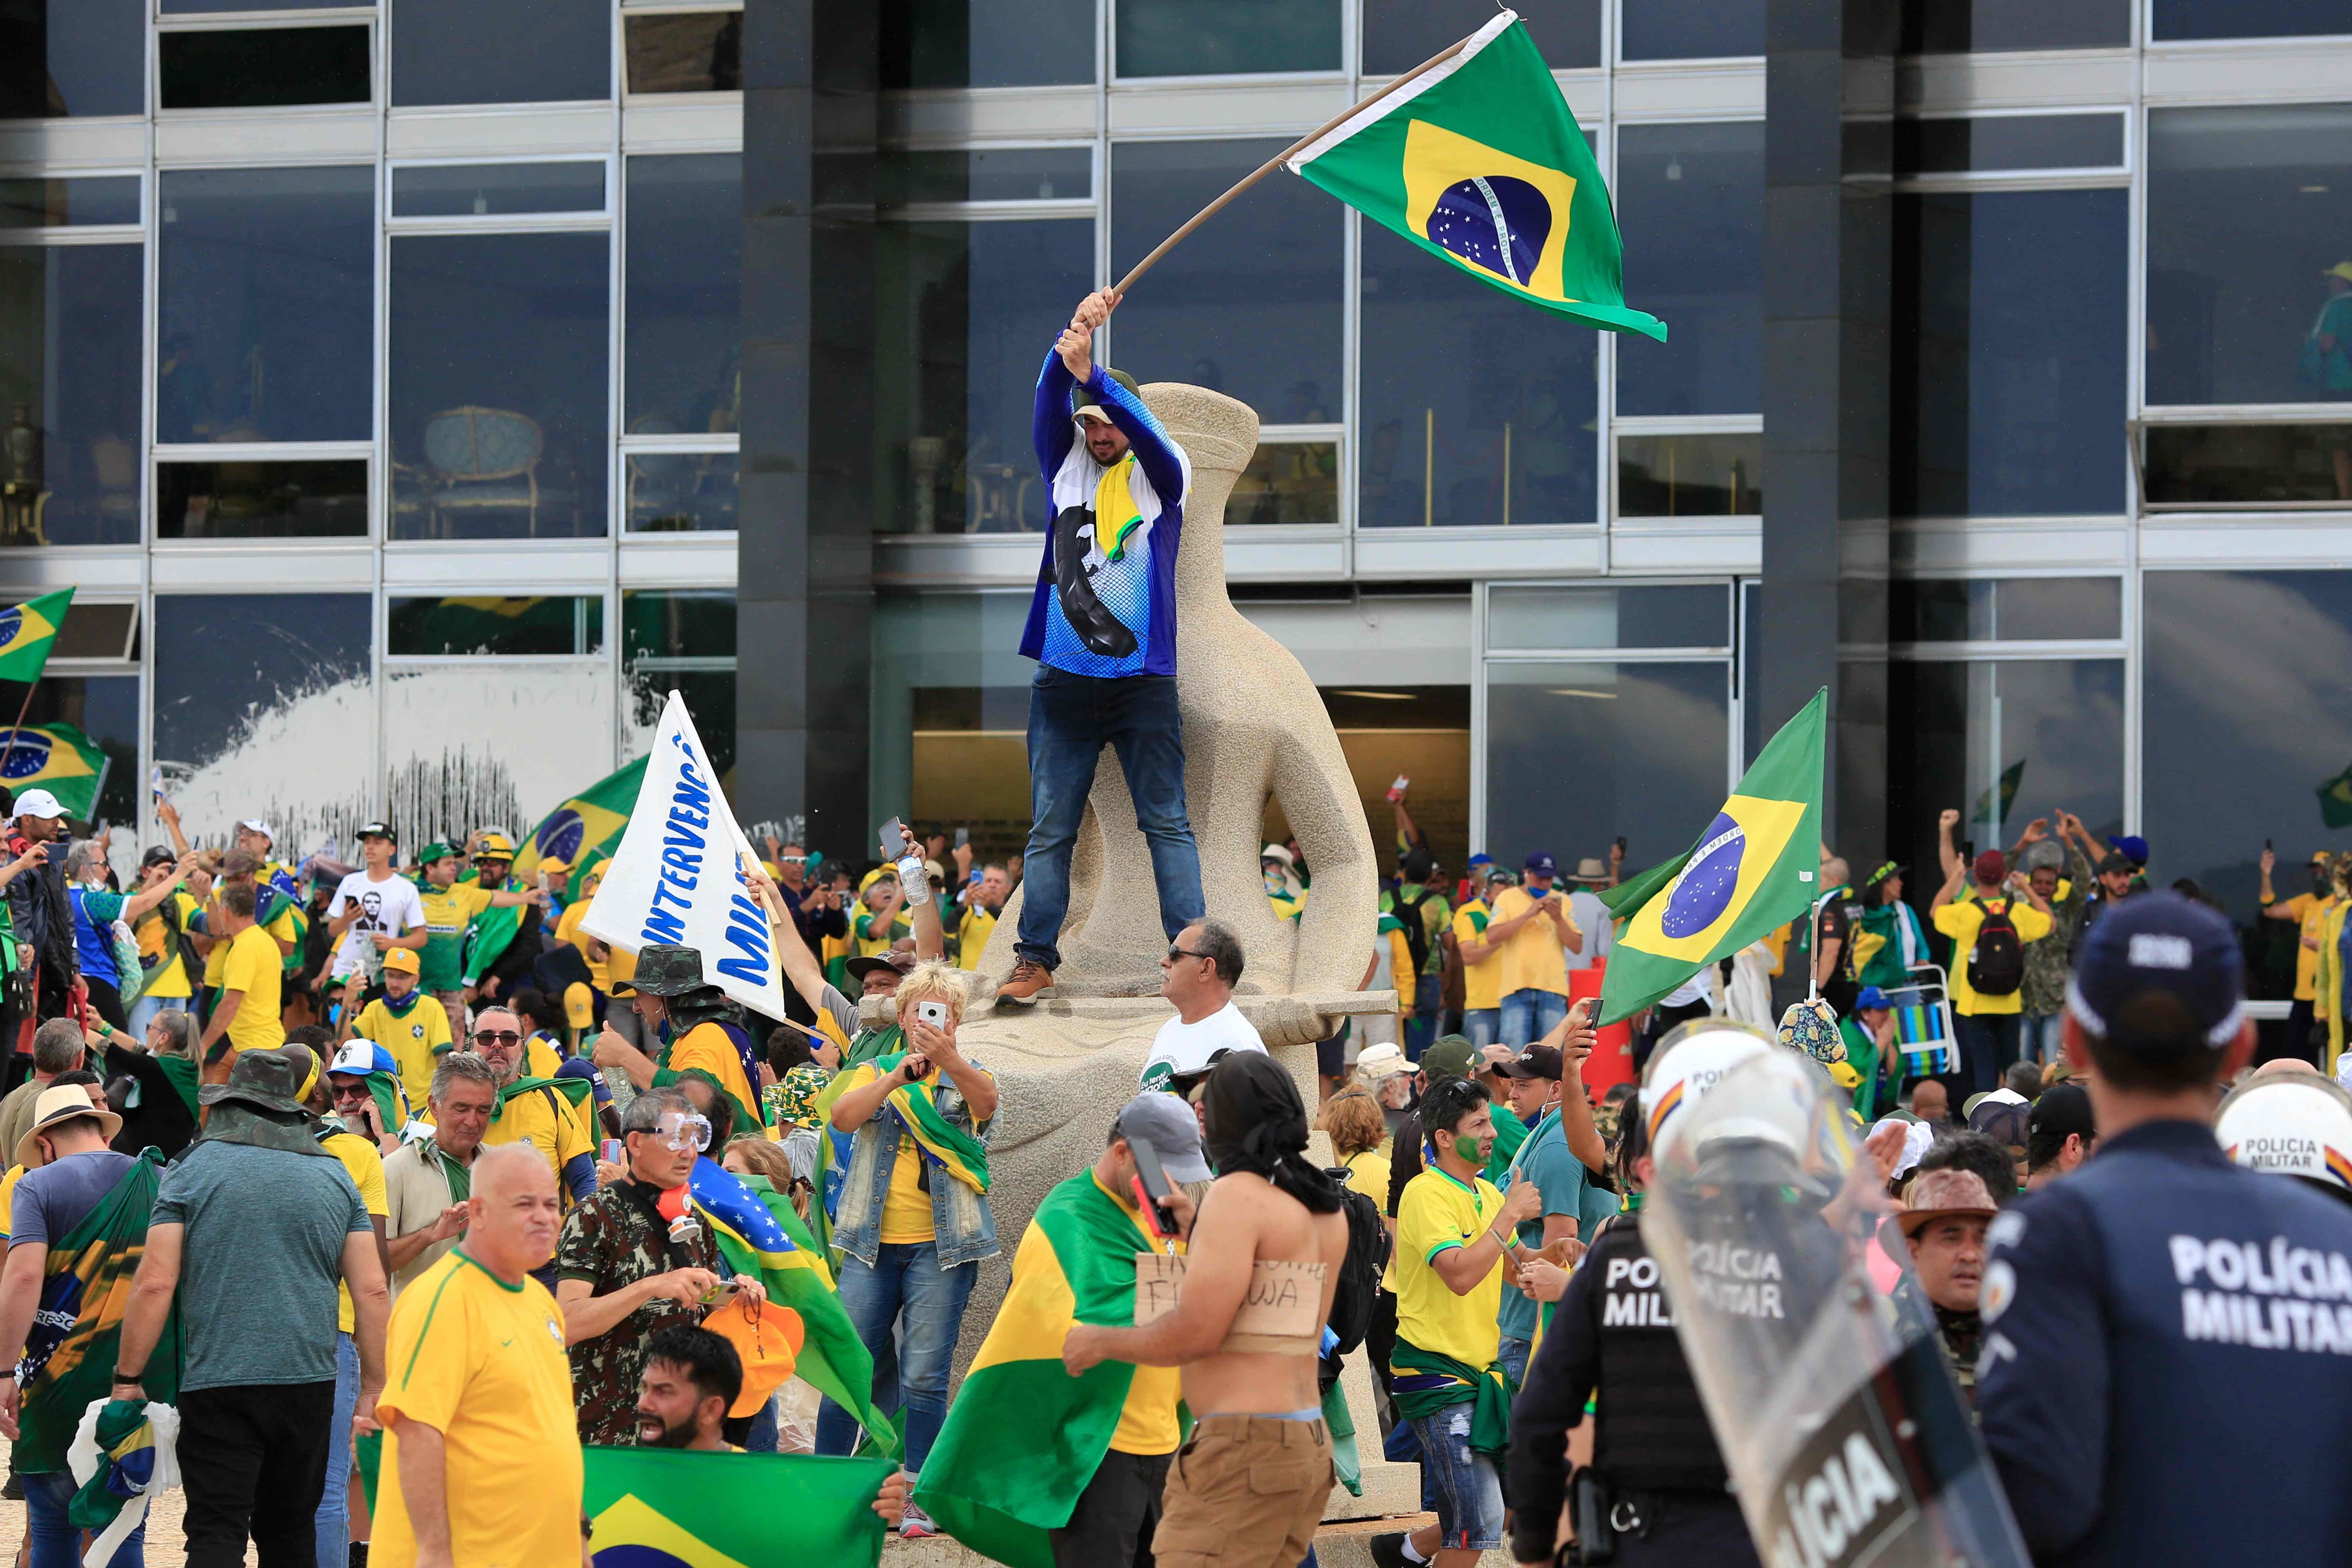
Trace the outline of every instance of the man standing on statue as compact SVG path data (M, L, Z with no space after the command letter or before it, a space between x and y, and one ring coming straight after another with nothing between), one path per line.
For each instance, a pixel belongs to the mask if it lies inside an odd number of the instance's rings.
M1106 289L1087 296L1045 360L1036 393L1034 435L1053 513L1036 590L1019 651L1041 664L1032 688L1028 735L1033 808L1014 969L999 994L1026 1004L1049 989L1061 959L1056 944L1067 909L1072 850L1103 746L1114 747L1151 855L1163 929L1171 940L1205 912L1197 850L1186 809L1183 744L1176 679L1175 570L1190 472L1190 460L1143 404L1130 377L1092 362L1091 338L1118 303Z

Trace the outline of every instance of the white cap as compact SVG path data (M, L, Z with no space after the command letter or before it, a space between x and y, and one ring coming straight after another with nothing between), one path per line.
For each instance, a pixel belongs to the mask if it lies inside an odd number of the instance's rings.
M271 840L273 846L275 841L275 833L263 819L243 819L236 825L239 828L251 831Z
M1688 1118L1684 1115L1735 1066L1776 1048L1759 1035L1706 1019L1664 1041L1650 1060L1639 1098L1651 1157L1661 1160Z
M328 1067L328 1072L364 1076L376 1069L375 1047L372 1041L362 1037L345 1042L337 1051Z
M68 814L52 793L45 789L34 788L15 795L15 810L17 816L29 816L48 820L62 818Z
M2216 1117L2216 1137L2231 1160L2239 1165L2305 1178L2337 1192L2352 1192L2352 1095L2315 1072L2263 1073L2245 1082L2224 1100Z
M1272 860L1280 862L1286 867L1295 866L1295 858L1291 851L1284 845L1269 843L1265 845L1261 853L1261 861Z
M1355 1070L1368 1081L1378 1081L1396 1075L1412 1072L1412 1067L1396 1045L1389 1043L1378 1043L1366 1047L1360 1053Z

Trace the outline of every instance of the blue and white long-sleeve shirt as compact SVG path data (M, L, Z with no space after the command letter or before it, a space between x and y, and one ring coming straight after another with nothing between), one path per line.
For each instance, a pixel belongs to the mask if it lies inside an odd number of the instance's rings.
M1086 385L1087 401L1101 407L1129 440L1130 452L1109 468L1094 461L1071 416L1071 394L1076 384L1056 353L1048 352L1037 385L1034 436L1052 515L1039 576L1019 652L1059 670L1096 678L1175 674L1174 574L1190 479L1190 460L1140 399L1096 364ZM1104 503L1125 514L1107 519L1097 514Z

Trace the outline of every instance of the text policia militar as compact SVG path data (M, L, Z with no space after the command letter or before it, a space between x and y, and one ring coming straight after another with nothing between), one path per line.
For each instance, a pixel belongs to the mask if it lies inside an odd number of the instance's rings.
M2296 1246L2282 1236L2266 1242L2174 1235L2168 1243L2178 1283L2181 1286L2184 1337L2261 1348L2352 1355L2352 1264L2341 1254Z

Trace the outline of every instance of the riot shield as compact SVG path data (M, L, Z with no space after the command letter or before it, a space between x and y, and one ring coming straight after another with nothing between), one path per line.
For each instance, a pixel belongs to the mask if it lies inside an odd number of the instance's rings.
M1734 1066L1653 1145L1656 1170L1643 1198L1643 1235L1658 1264L1681 1340L1761 1558L1773 1568L2028 1568L2029 1561L1971 1415L1944 1359L1931 1310L1915 1291L1883 1297L1868 1282L1864 1247L1890 1203L1834 1084L1816 1063L1780 1048Z

